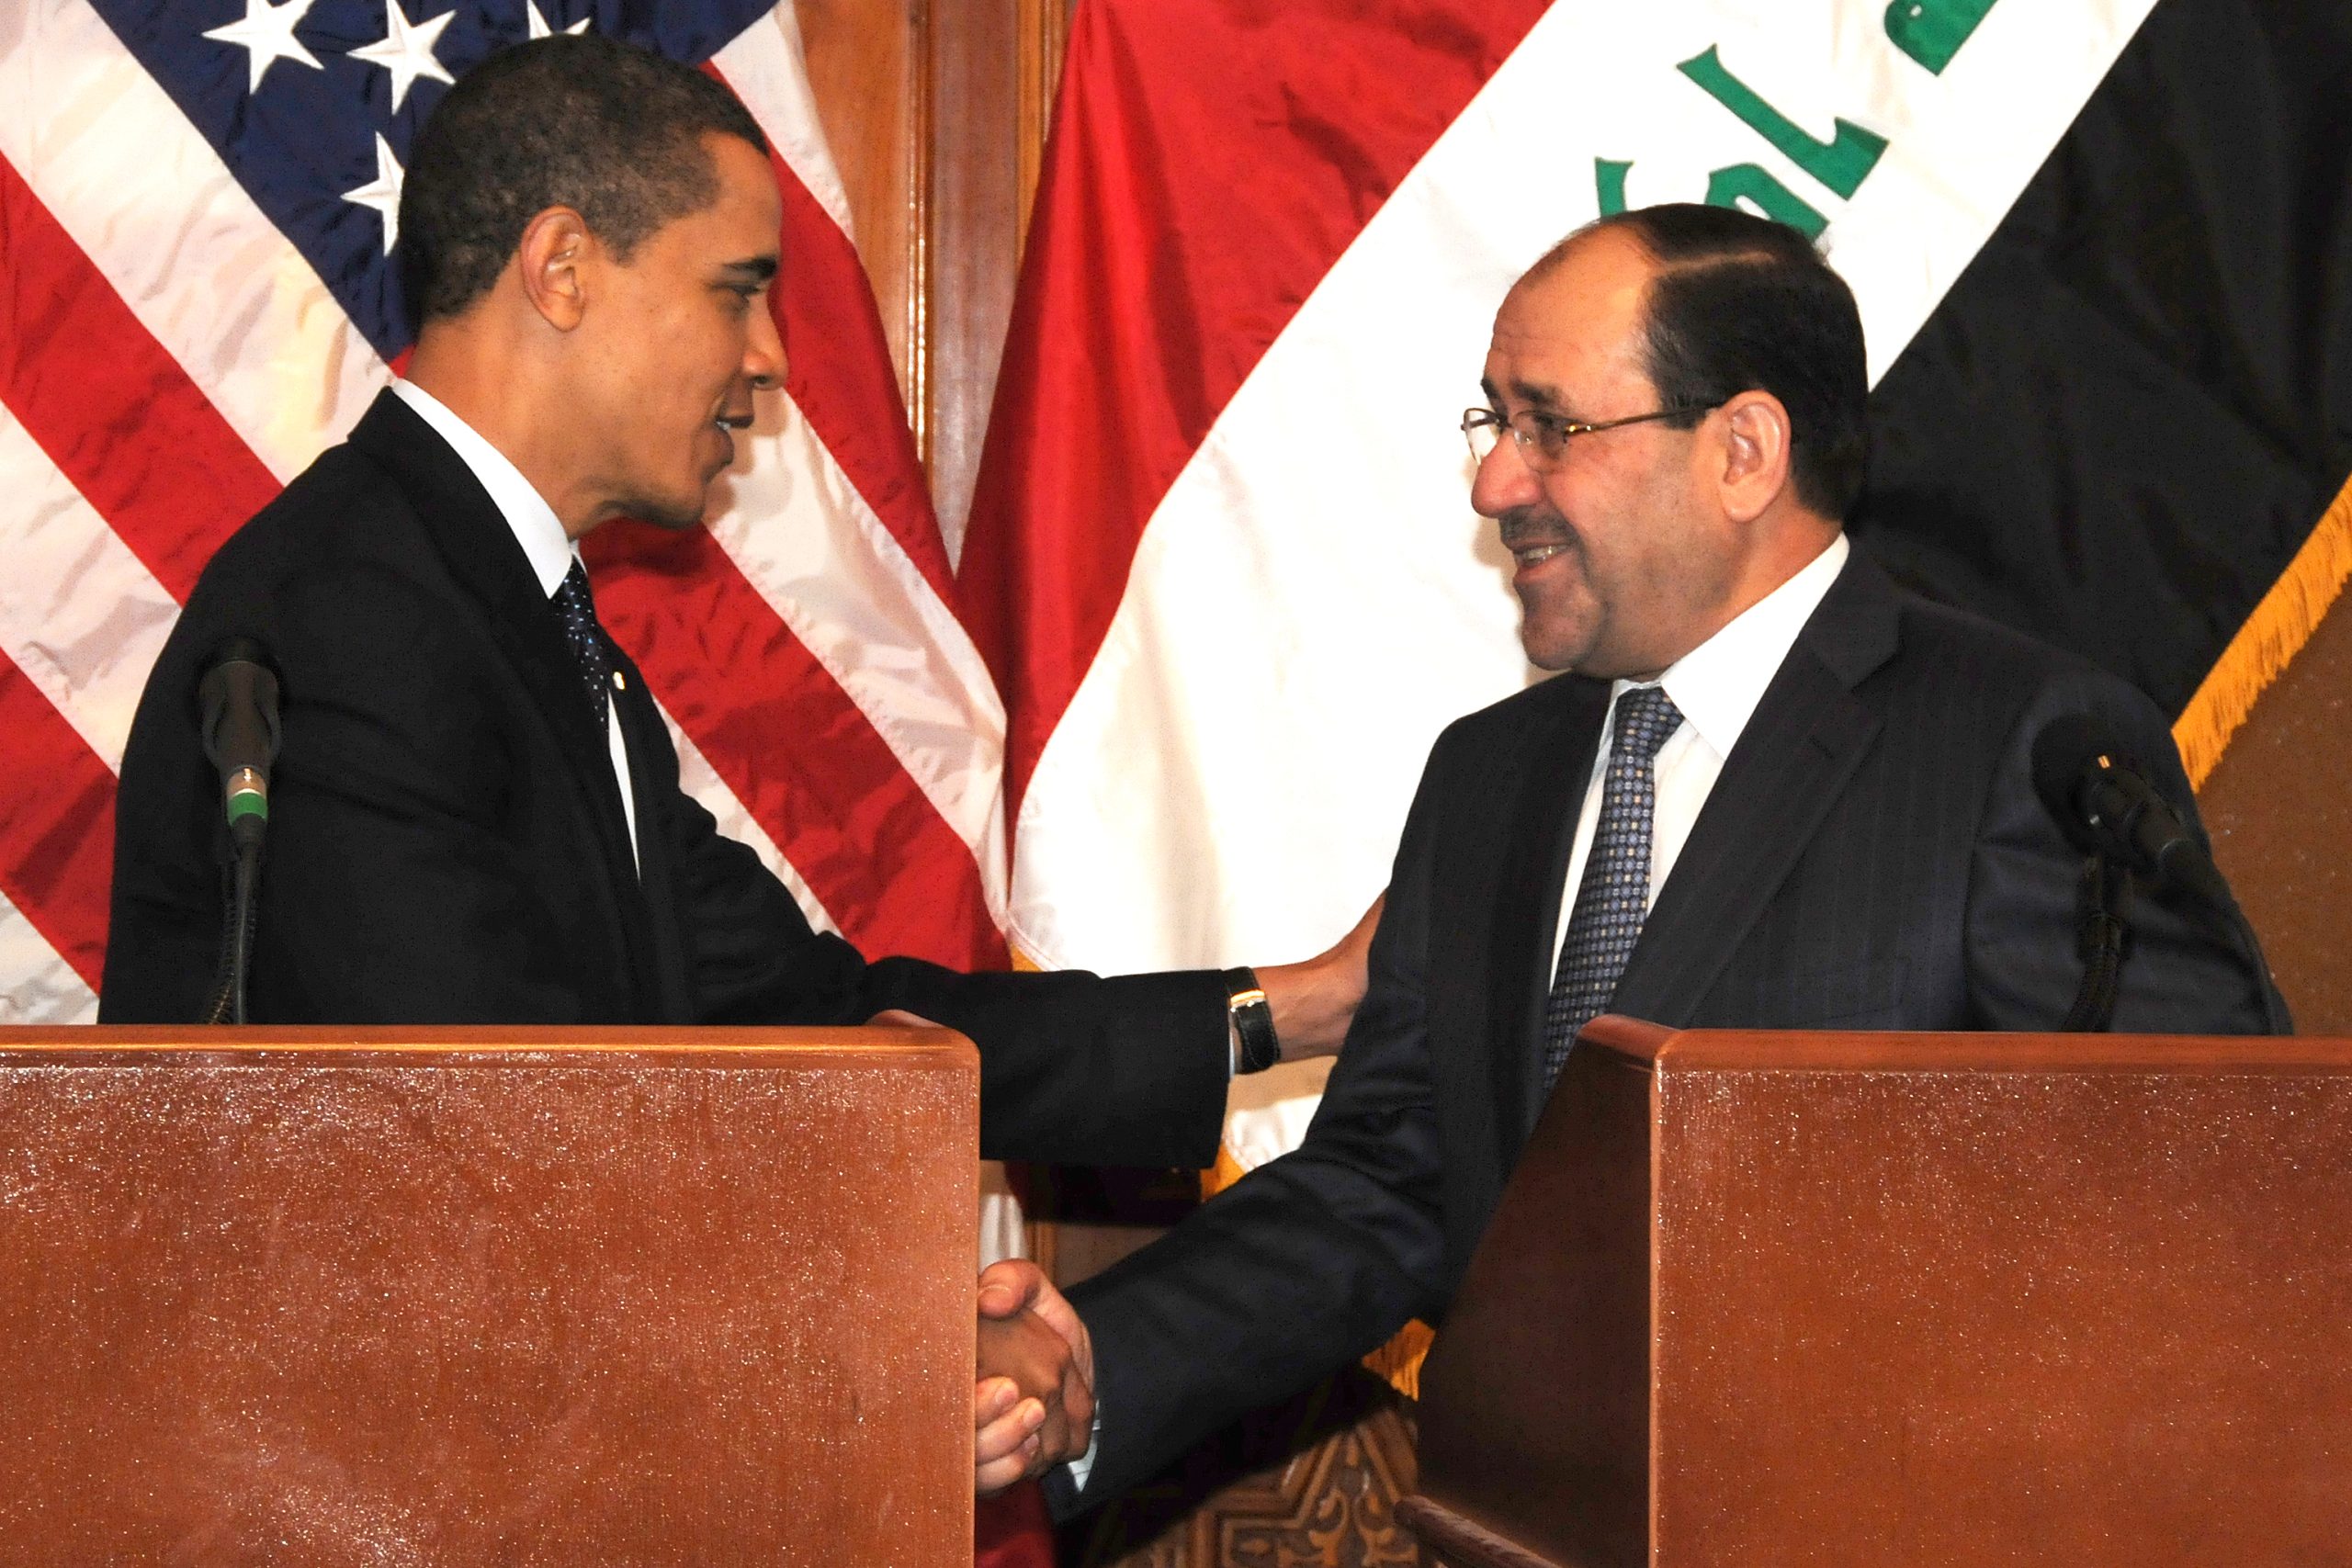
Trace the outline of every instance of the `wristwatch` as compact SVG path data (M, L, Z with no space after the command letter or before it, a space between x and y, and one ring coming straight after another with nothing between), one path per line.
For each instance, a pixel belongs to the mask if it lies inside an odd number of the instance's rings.
M1280 1061L1280 1047L1267 998L1252 969L1245 965L1222 972L1228 995L1228 1018L1239 1044L1239 1059L1236 1069L1238 1074L1257 1073Z

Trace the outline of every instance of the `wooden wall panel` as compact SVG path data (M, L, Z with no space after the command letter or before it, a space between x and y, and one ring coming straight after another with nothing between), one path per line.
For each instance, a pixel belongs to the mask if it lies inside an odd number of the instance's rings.
M958 556L1017 276L1021 238L1035 188L1067 33L1069 0L798 0L797 12L819 112L847 189L858 250L872 283L951 556Z
M923 446L933 499L952 557L958 558L1016 281L1021 216L1019 129L1022 56L1019 0L956 0L930 10L927 26L931 99L929 232L925 273L926 406Z
M922 279L926 236L928 172L926 64L921 0L797 0L811 90L850 203L855 244L874 287L899 381L921 441L925 367Z
M1018 211L1023 237L1040 175L1043 153L1066 49L1069 20L1077 0L1017 0L1018 85L1015 128L1018 161Z

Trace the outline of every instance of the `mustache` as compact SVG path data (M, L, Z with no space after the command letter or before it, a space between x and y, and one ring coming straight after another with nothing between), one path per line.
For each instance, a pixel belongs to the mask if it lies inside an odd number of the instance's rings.
M1544 545L1577 545L1580 543L1574 530L1558 513L1547 507L1528 506L1510 509L1497 515L1500 542L1505 549L1511 550Z

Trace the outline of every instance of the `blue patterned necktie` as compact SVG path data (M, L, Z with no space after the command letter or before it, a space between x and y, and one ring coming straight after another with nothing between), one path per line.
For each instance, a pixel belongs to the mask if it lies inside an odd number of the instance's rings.
M1607 1008L1630 957L1645 918L1652 863L1656 753L1682 723L1682 716L1661 687L1630 689L1618 699L1600 809L1544 1014L1544 1087L1551 1088L1580 1029Z
M611 669L595 615L589 584L581 563L575 558L553 598L563 617L567 639L580 666L582 678L601 732L609 732L608 682Z

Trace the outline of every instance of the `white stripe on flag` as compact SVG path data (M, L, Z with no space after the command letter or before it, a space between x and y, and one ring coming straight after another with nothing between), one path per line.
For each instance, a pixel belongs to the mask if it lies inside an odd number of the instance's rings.
M1858 295L1867 328L1872 384L1894 363L2008 211L2153 9L2154 0L1995 7L1930 90L1921 95L1914 122L1892 140L1883 161L1827 231L1824 248ZM1849 19L1858 23L1875 14L1861 6Z
M772 145L845 236L854 236L850 204L830 151L806 73L804 52L794 6L782 3L719 51L712 61L757 120Z
M0 895L0 976L6 982L0 988L0 1026L90 1023L96 1020L97 997L11 902Z
M253 203L211 147L85 0L20 0L0 8L0 151L161 345L177 361L269 470L284 482L346 433L390 373L303 257Z
M753 467L737 471L730 511L712 524L714 535L755 588L850 695L944 819L974 852L991 913L1001 919L1006 901L1001 778L1004 717L992 680L961 625L807 425L796 416L773 434L763 428L751 445L759 455ZM852 233L849 207L808 84L797 27L791 6L779 6L719 51L713 61L761 124L777 152L845 235Z
M949 826L974 850L992 915L1004 909L1001 764L1005 728L1001 703L969 638L786 397L776 399L786 417L775 423L766 406L731 478L728 510L710 524L713 536L764 600L849 694Z
M8 412L0 407L0 491L10 499L0 510L0 647L112 772L117 773L141 689L177 615L179 606Z

